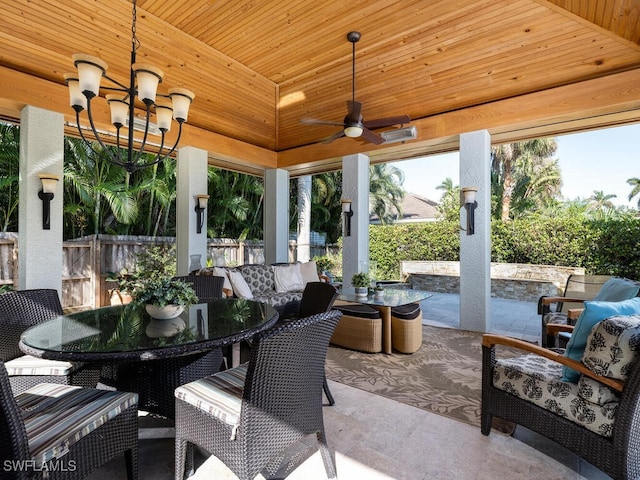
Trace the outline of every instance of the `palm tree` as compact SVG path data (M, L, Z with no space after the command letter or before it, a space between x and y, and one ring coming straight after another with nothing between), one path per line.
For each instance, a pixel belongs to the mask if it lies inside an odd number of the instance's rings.
M588 206L590 210L598 211L607 210L611 210L615 209L615 205L611 201L611 199L618 197L614 194L606 194L602 191L598 191L594 190L592 196L588 198Z
M454 185L453 181L449 176L440 184L435 188L443 191L438 208L440 215L446 219L455 221L459 218L460 202L460 188L458 185Z
M494 216L505 221L511 218L511 208L518 191L525 199L535 191L540 195L552 197L559 192L560 184L560 173L553 174L553 169L558 169L557 162L550 160L557 150L557 142L553 137L544 139L537 139L516 143L500 145L492 148L492 192L496 197L496 207L499 211L494 211ZM541 178L535 177L544 173L545 183L541 183ZM529 184L535 185L535 189L528 189ZM527 202L521 202L521 209Z
M382 224L391 223L397 215L398 219L402 214L402 206L401 204L405 194L402 184L404 180L404 173L396 167L388 164L378 164L370 166L369 213L377 215Z
M255 239L262 238L262 218L264 194L264 184L262 179L254 176L211 167L208 173L208 192L211 196L210 202L211 206L208 210L208 226L209 236L223 238Z
M81 139L66 137L65 144L64 181L66 185L65 192L65 209L67 213L73 212L74 218L69 219L71 224L65 226L65 230L75 235L84 234L86 229L95 234L112 231L118 224L128 224L133 222L137 219L138 205L128 189L128 175L125 170L106 161L101 155L106 155L96 143L94 147L97 154L90 151ZM81 222L74 224L78 218L82 218Z
M305 175L297 178L297 208L298 212L297 233L297 259L302 262L307 262L310 258L311 207L312 187L312 175Z
M15 125L0 123L0 227L3 232L11 230L17 231L18 223L18 195L19 173L19 127Z
M640 178L635 177L627 179L627 183L631 186L632 186L632 190L628 197L629 202L630 201L635 197L640 195ZM640 208L640 197L638 200L638 208Z

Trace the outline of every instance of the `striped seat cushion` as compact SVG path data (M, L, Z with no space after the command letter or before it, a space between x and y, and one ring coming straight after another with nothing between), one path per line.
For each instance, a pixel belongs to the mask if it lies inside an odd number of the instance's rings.
M80 364L69 362L43 359L26 355L4 362L9 376L27 376L31 375L46 376L67 376L78 368Z
M248 364L244 364L186 384L177 388L175 394L177 398L208 413L226 424L234 426L239 424L243 391Z
M22 414L28 439L31 457L38 466L53 459L59 458L66 454L71 446L123 411L138 404L138 394L77 387L66 385L44 383L23 392L16 396L16 401Z

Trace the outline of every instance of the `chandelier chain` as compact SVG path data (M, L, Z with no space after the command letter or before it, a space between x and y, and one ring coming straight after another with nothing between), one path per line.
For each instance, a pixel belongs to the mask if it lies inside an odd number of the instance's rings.
M132 47L134 52L137 51L141 44L136 34L137 12L136 5L137 1L133 0L132 5L132 25L131 29L132 37Z

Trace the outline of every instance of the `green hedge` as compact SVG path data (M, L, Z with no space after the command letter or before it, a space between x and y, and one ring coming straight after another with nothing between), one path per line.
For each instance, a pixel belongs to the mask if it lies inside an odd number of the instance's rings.
M603 274L623 276L629 278L640 279L640 218L599 221L559 216L555 218L528 218L504 222L492 220L492 251L491 260L495 262L571 266L584 267L589 274ZM420 224L382 226L370 225L370 260L378 263L378 278L400 279L400 262L404 260L445 261L458 261L460 231L458 222L440 221Z

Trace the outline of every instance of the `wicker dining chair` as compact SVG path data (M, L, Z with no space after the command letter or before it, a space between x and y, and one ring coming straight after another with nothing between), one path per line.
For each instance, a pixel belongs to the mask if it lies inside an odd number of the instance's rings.
M178 276L173 278L191 284L198 298L199 302L204 303L214 299L223 298L223 293L224 277L209 275L189 275L185 276Z
M9 480L38 479L59 479L72 480L85 478L95 469L124 453L128 480L138 479L138 411L136 394L48 383L40 384L14 397L4 362L0 361L0 452L0 478Z
M87 368L79 363L39 359L22 353L18 346L21 335L27 328L64 314L60 301L57 290L51 289L31 289L29 290L10 291L0 295L0 323L2 327L0 334L0 358L6 365L14 395L43 382L87 386L95 386L99 376L97 371Z
M176 388L176 480L193 471L193 446L197 445L218 458L241 480L250 480L265 469L272 475L281 470L286 449L309 435L315 434L328 478L336 478L335 465L327 444L323 421L322 394L326 355L330 337L341 316L340 311L332 311L277 324L257 337L251 352L249 362L231 369ZM290 471L298 465L294 462L283 467Z
M281 316L279 319L285 321L292 318L301 318L329 311L332 307L339 294L334 286L325 282L308 282L305 286L296 314L289 316ZM328 401L331 406L335 405L335 400L331 392L325 376L323 384L323 390Z

